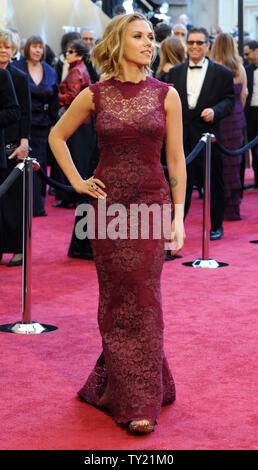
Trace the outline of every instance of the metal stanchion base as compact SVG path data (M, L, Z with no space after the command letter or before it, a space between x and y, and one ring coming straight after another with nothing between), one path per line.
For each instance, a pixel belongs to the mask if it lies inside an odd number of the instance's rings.
M192 262L186 262L182 263L183 265L196 268L209 268L214 269L216 268L228 266L228 264L226 263L218 262L212 259L205 259L207 260L202 259L198 259Z
M258 240L253 240L251 241L249 242L251 243L258 244Z
M43 324L42 324L35 322L26 323L20 322L19 322L12 324L0 325L0 332L3 332L19 334L39 334L53 331L59 329L55 326Z

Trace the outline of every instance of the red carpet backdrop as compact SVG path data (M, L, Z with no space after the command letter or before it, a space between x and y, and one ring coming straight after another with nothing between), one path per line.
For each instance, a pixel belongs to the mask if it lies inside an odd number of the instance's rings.
M100 410L78 400L76 394L91 371L100 352L101 346L97 323L98 290L94 262L67 258L67 252L73 228L74 210L52 208L53 197L48 196L47 207L48 217L33 218L33 251L32 320L57 326L57 331L39 335L24 335L0 333L1 349L1 404L0 413L2 450L50 450L55 449L116 450L120 449L161 450L257 449L257 337L258 299L257 290L258 268L258 246L248 242L258 238L258 190L245 191L241 209L242 221L224 223L224 236L221 241L210 242L210 257L230 265L216 269L197 269L183 266L181 262L192 261L201 257L202 224L202 201L194 194L192 207L186 222L187 241L182 252L183 258L166 262L163 270L162 285L165 327L165 350L177 385L177 400L172 406L164 407L155 432L141 437L131 435ZM11 255L4 255L0 268L0 324L21 322L22 268L7 268L5 265Z

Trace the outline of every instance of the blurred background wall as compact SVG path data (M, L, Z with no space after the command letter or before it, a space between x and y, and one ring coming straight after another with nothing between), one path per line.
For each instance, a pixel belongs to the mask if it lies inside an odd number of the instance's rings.
M88 26L94 29L97 38L102 36L103 31L110 20L108 16L90 0L0 0L0 27L15 27L20 33L22 38L26 39L33 34L39 34L47 44L49 44L57 55L60 51L60 41L63 34L69 31L79 31L80 27Z

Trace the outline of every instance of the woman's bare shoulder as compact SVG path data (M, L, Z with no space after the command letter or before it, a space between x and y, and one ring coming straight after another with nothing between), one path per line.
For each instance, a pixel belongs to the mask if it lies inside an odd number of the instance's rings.
M165 105L165 110L168 111L169 109L169 108L181 105L181 101L179 95L177 91L174 87L170 86L169 85L169 89L167 93L164 105Z
M94 96L93 91L89 88L91 87L87 87L80 92L74 100L72 104L73 105L75 105L72 107L78 106L82 107L91 111L95 111Z

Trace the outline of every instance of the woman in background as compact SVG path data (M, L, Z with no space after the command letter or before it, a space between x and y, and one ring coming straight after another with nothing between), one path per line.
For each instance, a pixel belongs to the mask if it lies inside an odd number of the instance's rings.
M80 39L81 37L80 33L73 31L66 33L62 36L61 41L61 52L59 56L58 60L55 66L55 69L58 77L58 81L61 82L67 75L68 74L69 64L67 60L66 53L68 43L74 40Z
M13 64L28 75L32 106L32 119L30 145L31 149L30 156L38 160L43 171L47 173L47 155L48 137L51 126L55 124L58 119L58 80L55 70L48 64L44 61L45 53L45 48L43 40L40 36L35 35L30 37L26 42L24 50L24 58ZM45 211L46 184L42 180L37 172L33 172L33 216L43 216L47 215Z
M64 80L60 83L58 96L60 105L59 116L65 113L73 101L80 92L91 84L90 78L86 67L84 61L89 52L89 46L81 39L76 39L67 44L66 57L69 67L68 73ZM69 149L74 163L82 178L88 177L88 167L91 159L94 146L94 131L92 119L90 118L87 123L83 123L68 140L67 143ZM75 206L79 195L56 189L56 199L61 201L53 205L56 207L67 207L70 205ZM68 184L67 179L60 168L57 168L55 172L56 178L60 183Z
M156 78L160 80L168 83L168 73L171 68L176 65L185 62L186 56L186 49L184 44L181 39L172 37L168 37L161 43L160 48L160 62L159 67L156 74Z
M247 95L247 82L246 73L242 63L242 59L238 53L235 41L231 35L226 33L222 33L217 35L212 48L210 57L214 61L224 65L232 71L234 76L235 100L235 106L233 112L221 121L222 142L225 147L230 150L237 150L243 145L244 139L244 134L243 130L246 125L244 111L244 107ZM240 220L240 195L241 189L240 168L242 159L242 155L232 157L223 153L223 173L225 188L225 205L224 220Z
M17 162L22 160L28 156L28 145L30 132L31 116L31 105L30 94L27 75L15 67L11 61L12 57L17 51L17 44L12 33L1 29L0 34L0 67L9 71L11 75L17 98L21 111L21 117L17 122L5 128L5 147L7 159L7 168L0 171L0 183L4 181L17 164ZM14 253L7 266L12 267L22 265L23 202L23 179L21 175L12 185L7 192L1 199L0 235L0 253Z

